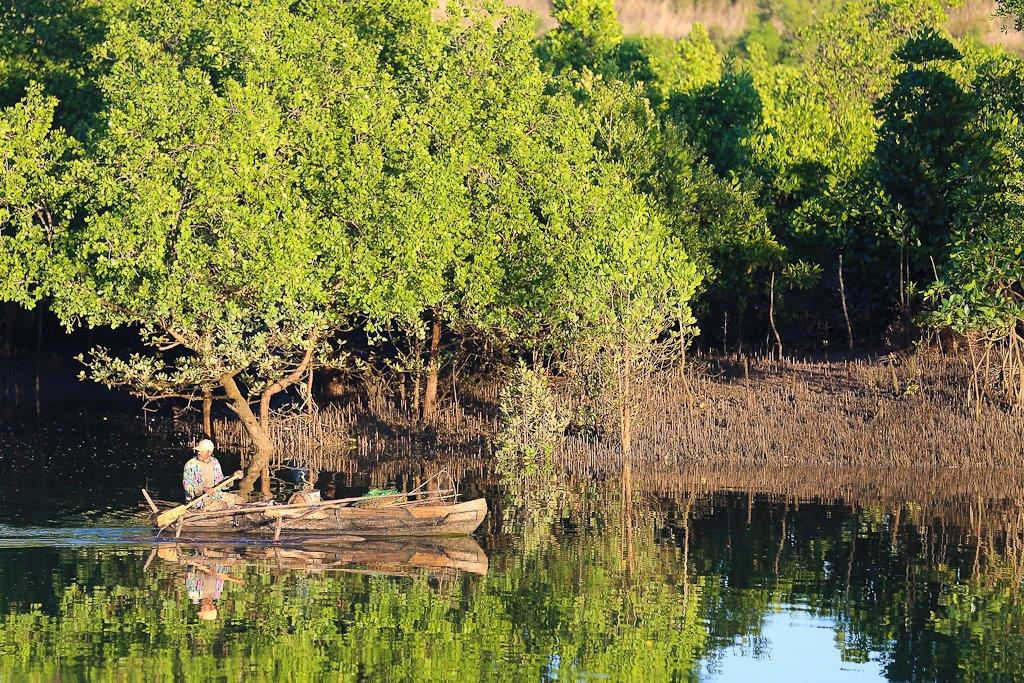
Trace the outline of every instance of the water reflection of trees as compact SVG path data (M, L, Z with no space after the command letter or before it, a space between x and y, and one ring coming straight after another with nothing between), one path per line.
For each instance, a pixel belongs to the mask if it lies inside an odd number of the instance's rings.
M851 479L835 479L849 502L830 497L828 484L818 479L813 497L781 493L783 480L795 485L803 479L796 472L772 479L739 479L747 490L711 493L725 481L695 478L691 493L657 499L666 516L661 535L678 543L685 522L692 540L688 549L693 574L720 587L707 592L711 653L745 635L756 647L764 619L772 605L796 605L834 621L838 645L845 660L856 662L880 655L892 680L922 680L999 675L1018 677L1024 673L1024 601L1019 597L1024 566L1021 516L1016 495L1016 485L1008 481L994 493L938 476L931 483L946 481L948 488L917 489L919 498L904 497L915 489L913 482L900 481L889 472L888 486L869 476L858 485ZM688 494L695 500L688 516L673 511L685 506Z
M58 606L46 611L38 605L22 605L0 621L0 676L5 680L76 678L107 680L146 676L146 680L203 679L214 674L232 680L305 680L312 676L360 677L375 680L519 680L547 675L576 678L588 672L610 673L616 680L661 680L688 676L705 650L707 637L701 618L700 590L684 590L673 582L674 552L649 540L635 545L636 567L630 575L623 571L620 539L608 534L599 541L583 537L564 540L526 554L506 553L484 578L463 575L456 580L397 579L356 574L282 572L264 564L235 568L231 574L245 583L225 587L218 622L200 622L181 586L181 568L158 563L145 575L126 570L123 556L93 550L64 554L95 581L62 587ZM137 568L144 556L130 555Z
M1024 566L1024 540L1018 482L1011 477L974 478L940 471L855 472L786 469L668 473L637 467L626 480L607 472L563 473L560 484L569 491L543 531L524 541L515 521L488 526L481 540L491 557L487 574L410 572L412 579L319 571L310 573L269 561L231 568L244 583L225 586L217 622L200 622L182 586L182 569L163 562L141 571L146 553L62 550L48 573L33 569L37 594L23 597L24 583L0 581L8 614L0 620L0 679L132 679L200 679L214 674L248 680L319 677L418 680L581 678L597 672L618 680L691 678L739 642L756 655L768 647L764 634L767 617L785 604L832 620L842 657L852 662L881 658L892 680L1024 676L1024 601L1019 597ZM487 491L493 475L465 463L466 489ZM380 471L363 470L360 476L395 481L390 462ZM18 562L31 564L26 550Z
M752 468L661 471L648 467L624 469L620 477L602 469L564 473L562 485L570 487L573 504L562 511L566 526L595 530L604 538L617 536L627 569L633 568L634 551L653 536L657 547L674 553L674 562L661 567L686 596L693 586L707 630L706 657L713 663L723 649L742 640L756 656L765 646L762 636L765 617L781 605L793 605L834 621L838 646L845 661L861 662L880 657L893 680L937 679L963 675L1024 676L1024 599L1020 596L1024 574L1024 483L1018 473L931 469ZM637 554L641 568L652 554L642 551Z

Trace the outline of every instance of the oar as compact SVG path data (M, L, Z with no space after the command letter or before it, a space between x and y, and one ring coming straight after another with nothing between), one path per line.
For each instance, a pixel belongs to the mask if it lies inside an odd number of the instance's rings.
M156 525L161 528L165 528L176 521L188 512L188 510L195 506L214 493L228 486L242 475L237 472L213 487L213 490L194 499L186 504L181 505L161 513L156 520Z

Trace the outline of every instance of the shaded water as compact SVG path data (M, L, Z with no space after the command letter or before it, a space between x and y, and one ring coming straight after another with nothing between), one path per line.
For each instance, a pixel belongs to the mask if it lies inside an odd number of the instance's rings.
M66 414L57 429L44 419L11 417L0 427L0 468L7 482L0 505L0 681L351 680L788 680L874 680L1017 679L1024 674L1024 555L1016 484L1006 482L960 486L978 478L968 472L953 477L947 492L933 482L950 480L949 474L902 483L863 474L786 471L774 479L689 477L637 472L635 492L627 503L612 475L567 477L570 505L557 515L510 515L485 463L462 478L466 489L487 494L494 509L475 540L266 547L246 544L158 544L138 525L137 489L144 484L170 499L184 452L182 445L142 432L139 419L85 410ZM364 473L338 484L355 488L401 479L402 464L366 464ZM420 462L403 465L409 472L426 467Z

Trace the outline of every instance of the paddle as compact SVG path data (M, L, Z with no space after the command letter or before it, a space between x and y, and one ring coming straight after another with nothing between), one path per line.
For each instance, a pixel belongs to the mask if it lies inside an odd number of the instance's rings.
M226 487L241 477L241 473L238 472L226 478L214 487L211 491L196 498L186 504L181 505L161 513L156 520L157 527L163 528L168 526L176 521L185 514L193 507L214 493Z

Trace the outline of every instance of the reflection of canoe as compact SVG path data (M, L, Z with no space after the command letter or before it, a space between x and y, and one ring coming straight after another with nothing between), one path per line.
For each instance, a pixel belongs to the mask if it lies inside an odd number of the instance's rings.
M220 511L191 511L180 519L180 524L170 528L177 534L187 532L191 535L250 534L295 535L354 535L363 537L418 536L464 536L473 533L483 521L487 511L486 501L482 498L460 503L453 503L442 500L401 501L377 507L342 505L329 501L304 505L269 506L258 504L243 505ZM156 513L150 517L155 526Z
M461 537L441 538L361 539L351 537L347 540L328 539L313 546L289 547L250 545L220 545L189 542L168 544L159 548L157 556L164 560L201 568L204 563L213 568L217 565L224 567L255 565L282 569L313 572L336 571L377 573L391 575L410 575L416 570L425 570L432 575L441 575L455 570L484 575L488 568L488 559L482 548L471 538Z

